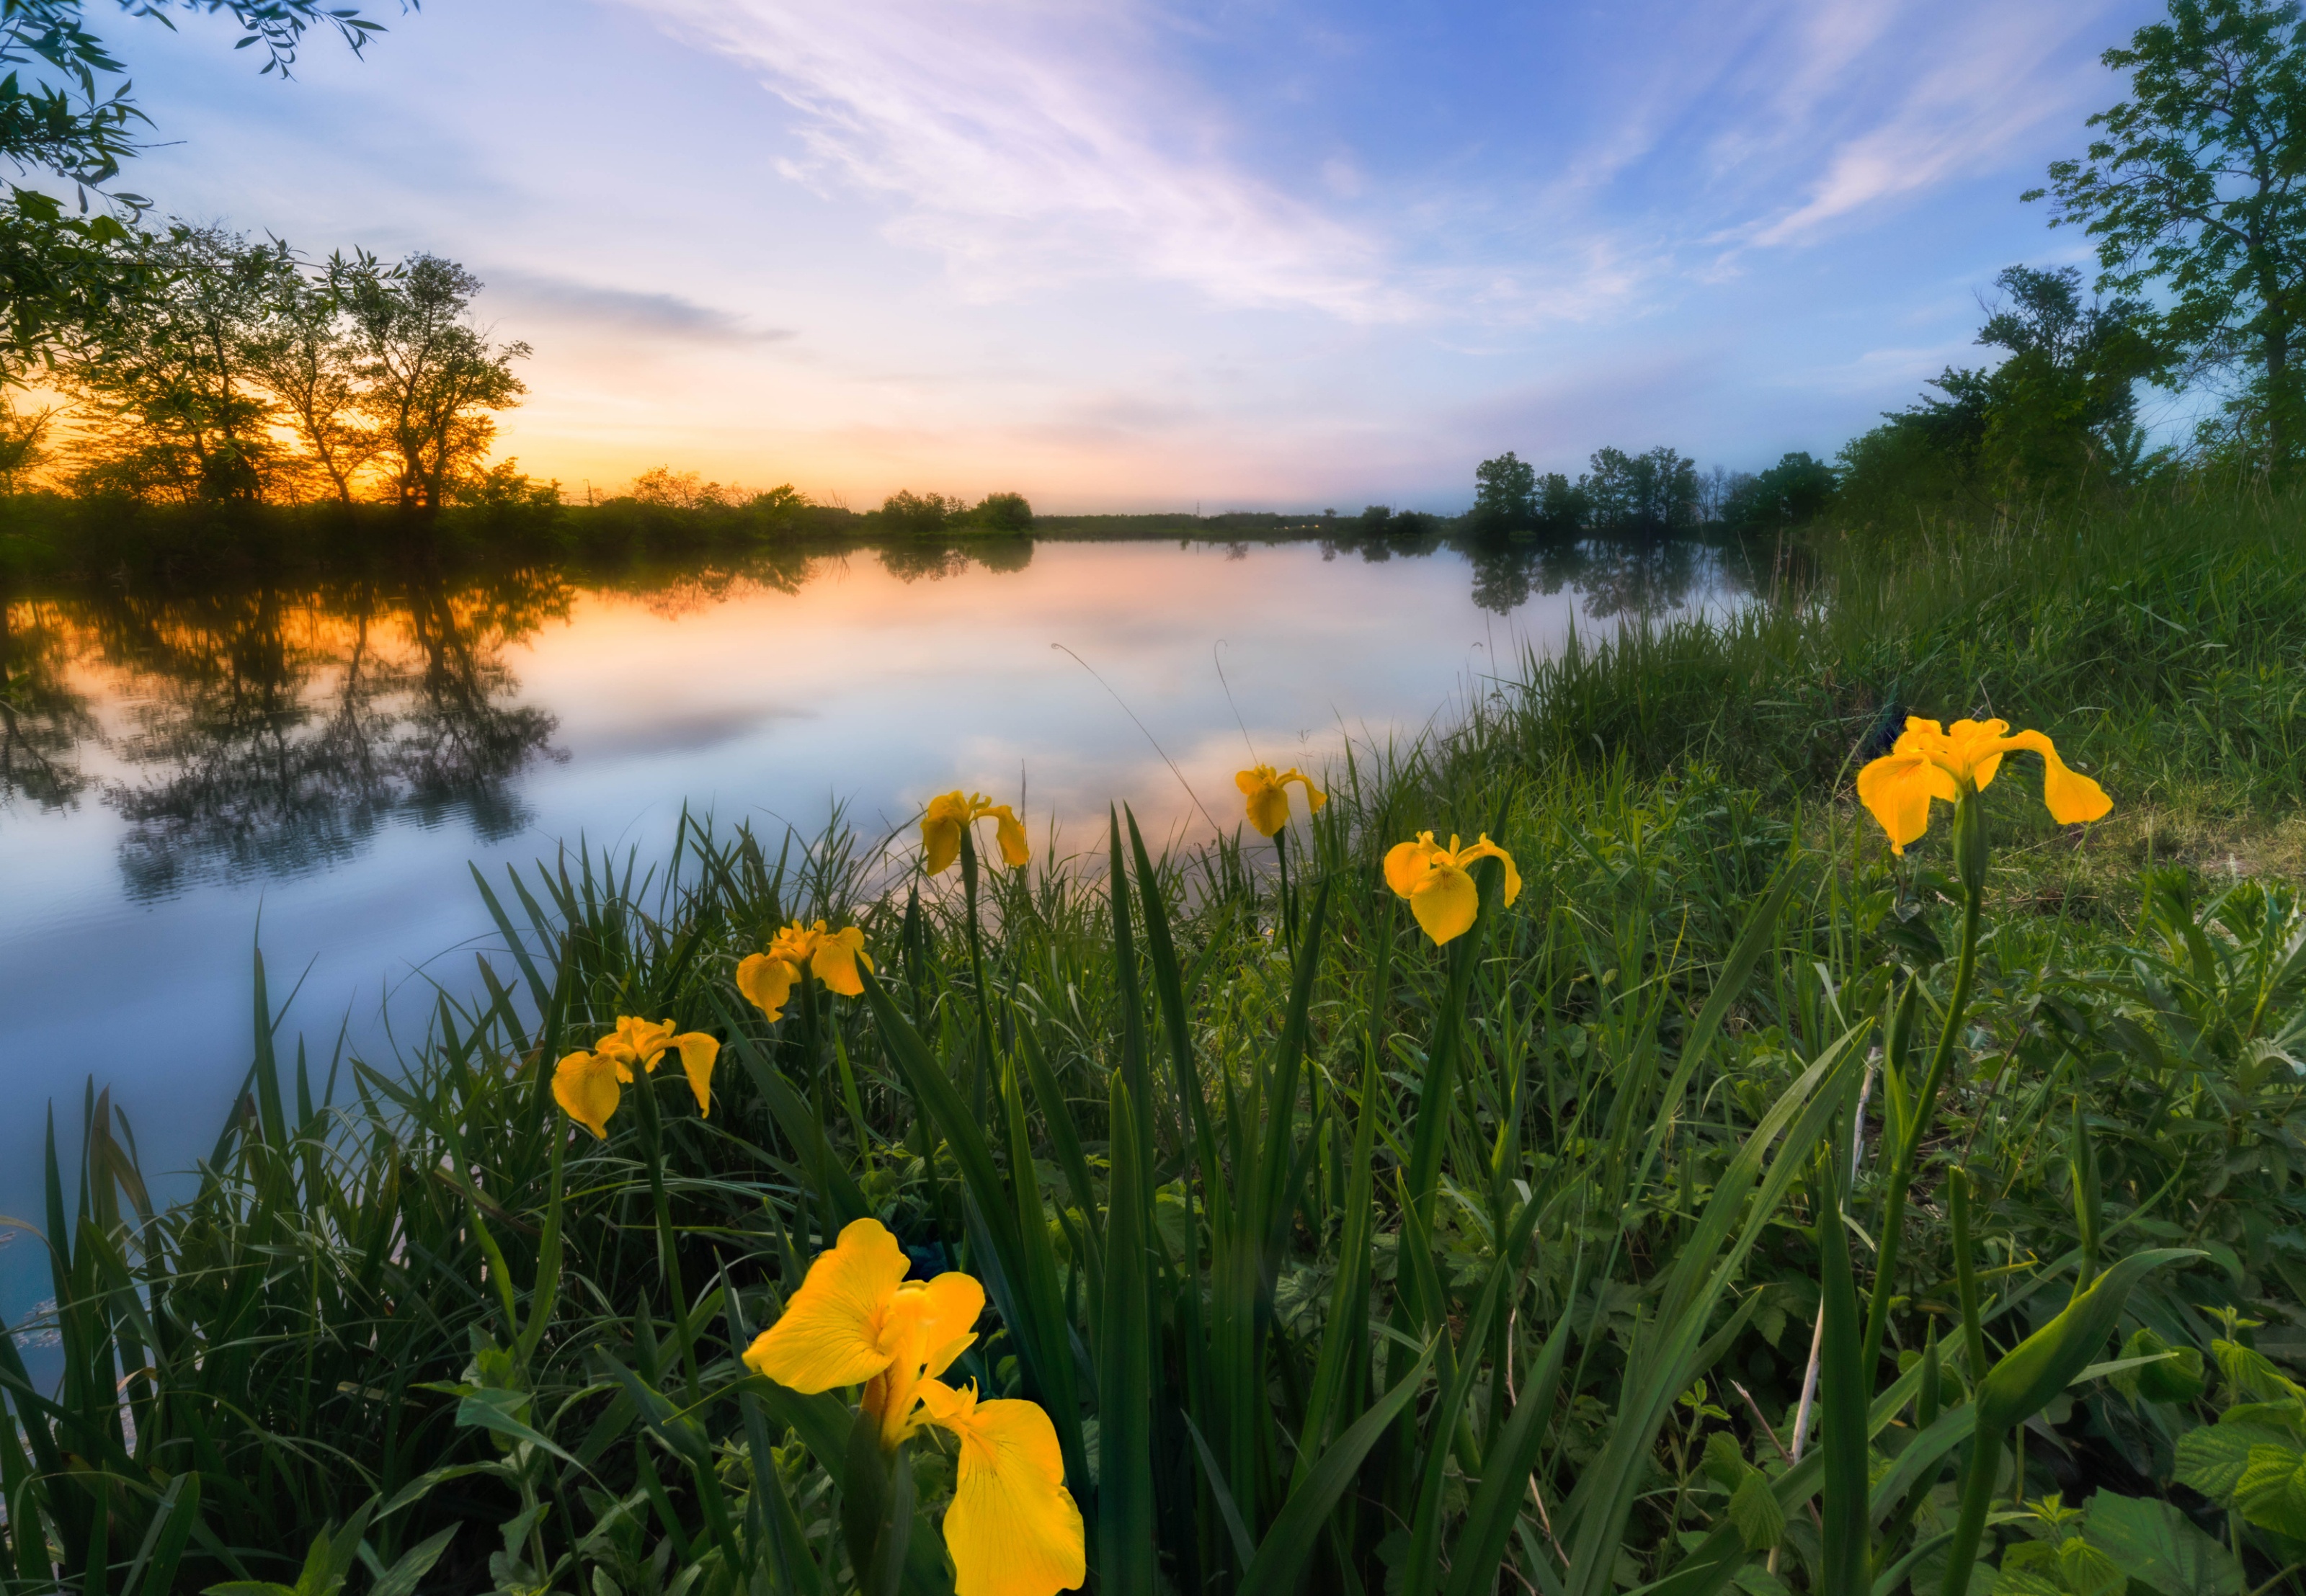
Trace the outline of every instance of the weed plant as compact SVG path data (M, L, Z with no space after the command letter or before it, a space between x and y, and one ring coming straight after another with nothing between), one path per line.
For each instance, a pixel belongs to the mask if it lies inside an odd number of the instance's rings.
M925 1274L965 1268L991 1304L952 1377L1041 1404L1055 1422L1097 1592L1654 1592L2294 1589L2306 1539L2306 1230L2300 1229L2306 917L2290 886L2132 860L2124 815L2179 802L2262 819L2293 790L2299 577L2276 500L2239 500L2097 528L2002 529L1955 548L1836 551L1779 602L1532 664L1445 738L1350 755L1293 842L1286 891L1260 843L1153 852L1123 808L1090 855L984 871L966 896L839 826L804 844L689 825L661 863L572 851L479 888L503 940L407 1059L317 1061L291 1047L259 964L250 1080L186 1201L149 1201L124 1109L92 1087L48 1165L61 1379L36 1382L0 1336L2 1581L12 1591L568 1591L592 1596L949 1588L936 1524L954 1483L952 1451L927 1437L906 1454L917 1510L898 1558L861 1569L848 1527L850 1404L778 1387L739 1358L846 1222L879 1218ZM2116 797L2112 838L2052 833L2009 775L1899 861L1841 798L1877 722L1898 706L2041 724ZM723 1039L709 1117L672 1071L638 1079L602 1142L573 1128L551 1101L551 1066L629 1014ZM1503 841L1526 883L1508 909L1488 863L1476 928L1437 950L1380 882L1386 847L1426 828ZM791 919L861 925L877 971L853 1001L806 984L776 1025L737 998L732 968Z

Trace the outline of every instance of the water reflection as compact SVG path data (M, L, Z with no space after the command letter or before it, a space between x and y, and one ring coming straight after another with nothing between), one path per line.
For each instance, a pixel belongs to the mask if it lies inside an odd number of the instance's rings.
M901 584L937 583L971 570L1016 574L1032 566L1034 539L1005 537L841 550L781 549L736 562L572 572L539 567L450 578L424 572L301 587L260 583L234 591L162 596L112 592L0 602L0 804L55 812L96 801L118 819L117 865L129 895L142 902L170 897L194 883L294 876L354 857L396 821L431 828L457 821L485 843L509 838L532 821L518 780L534 764L561 760L553 711L525 702L507 656L590 591L622 593L661 619L682 620L762 593L797 595L814 580L869 559ZM1341 531L1320 542L1323 560L1354 555L1370 565L1454 550L1468 561L1473 604L1496 616L1570 589L1584 616L1601 621L1684 607L1724 575L1717 552L1695 542L1482 539L1396 519L1394 531ZM650 729L678 746L742 733L769 710L714 708L696 723L668 704ZM1248 558L1251 543L1221 545L1229 560Z
M10 606L0 594L0 805L22 800L47 812L71 807L90 782L75 757L80 747L98 736L98 723L87 696L65 682L64 665L73 650L52 606Z
M1535 596L1551 596L1568 587L1578 589L1586 618L1604 619L1680 608L1721 574L1714 547L1688 539L1558 539L1448 532L1431 522L1404 531L1348 532L1324 540L1325 553L1351 552L1373 564L1401 556L1427 556L1445 547L1465 554L1473 570L1473 602L1486 611L1507 616Z
M555 573L517 572L453 586L437 580L299 592L265 585L233 593L164 598L107 595L12 605L0 651L6 685L0 794L48 809L73 807L91 791L126 824L117 848L125 888L139 900L167 896L198 879L291 875L348 857L395 817L431 825L461 818L483 839L509 835L527 819L511 782L534 760L551 757L555 719L546 709L511 703L517 686L502 651L567 610L568 585ZM99 715L91 700L99 691L111 713Z

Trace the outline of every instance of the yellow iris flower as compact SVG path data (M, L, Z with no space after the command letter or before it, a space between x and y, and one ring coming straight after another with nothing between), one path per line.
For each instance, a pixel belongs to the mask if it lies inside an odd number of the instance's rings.
M620 1103L622 1084L632 1082L635 1068L652 1074L667 1049L677 1049L701 1115L710 1115L710 1080L720 1046L716 1038L700 1032L676 1033L670 1021L654 1021L619 1016L615 1031L601 1038L591 1051L573 1052L558 1062L553 1080L553 1095L568 1116L604 1140L607 1122Z
M843 1228L833 1249L818 1256L779 1319L742 1356L754 1370L807 1395L863 1382L862 1408L878 1421L883 1446L890 1451L926 1425L945 1430L960 1440L957 1488L942 1530L955 1566L957 1596L1046 1596L1078 1587L1085 1578L1085 1532L1078 1506L1064 1487L1062 1455L1053 1422L1037 1404L1016 1400L979 1401L973 1385L958 1390L937 1378L976 1339L972 1327L984 1309L984 1288L968 1275L950 1271L927 1282L908 1281L908 1259L893 1236L876 1220L863 1217Z
M1005 864L1015 869L1029 862L1029 852L1025 831L1009 806L992 804L984 795L956 790L929 800L921 825L925 873L935 876L952 866L959 856L962 829L981 819L991 818L996 821L996 841Z
M1505 872L1504 903L1510 906L1521 891L1521 878L1510 855L1482 834L1473 845L1462 846L1454 833L1447 849L1436 844L1432 831L1422 832L1416 841L1397 844L1385 856L1384 873L1387 883L1397 895L1409 900L1415 918L1437 945L1448 943L1473 927L1479 909L1478 891L1467 867L1480 858L1499 859Z
M793 987L802 978L804 970L812 971L827 988L846 996L861 996L863 986L858 966L871 971L875 965L865 952L862 930L853 926L832 933L822 919L808 927L796 921L781 930L764 952L751 954L739 962L734 979L740 993L762 1010L770 1022L780 1020Z
M1277 773L1274 767L1261 764L1236 773L1236 784L1245 799L1248 822L1261 834L1271 839L1288 824L1289 811L1285 785L1293 781L1302 785L1311 812L1319 812L1327 803L1326 794L1311 783L1309 778L1294 767Z
M2044 799L2054 819L2063 824L2095 821L2111 811L2112 800L2094 781L2066 767L2047 735L2031 730L2011 734L2006 721L1958 720L1949 728L1922 717L1909 717L1890 754L1869 763L1858 774L1858 798L1883 828L1896 854L1926 833L1931 800L1956 802L1962 789L1981 790L1992 781L2005 755L2023 750L2041 755L2045 766Z

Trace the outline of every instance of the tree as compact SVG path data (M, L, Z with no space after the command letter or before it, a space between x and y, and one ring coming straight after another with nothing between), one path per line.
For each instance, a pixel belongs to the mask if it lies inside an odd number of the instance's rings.
M694 471L676 472L669 465L645 470L635 479L628 496L642 504L662 508L688 510L729 507L743 501L742 490L706 481Z
M141 291L151 275L132 244L141 242L126 225L147 207L141 197L108 189L139 145L136 130L149 122L132 98L125 66L84 22L81 0L8 0L0 8L0 155L18 174L68 183L78 192L81 214L69 214L52 194L13 185L0 203L0 382L19 380L26 366L48 360L56 334L79 324L90 306L102 310ZM305 31L317 26L333 30L358 55L380 25L330 0L124 0L123 8L173 27L169 13L230 14L244 30L237 47L262 47L265 73L288 76ZM113 202L90 213L86 193L92 189Z
M966 508L959 498L947 498L937 493L918 494L907 489L889 495L879 510L867 519L876 519L880 532L917 538L942 537L951 522L963 514Z
M1482 463L1475 468L1476 491L1471 515L1477 528L1491 532L1513 532L1525 529L1534 524L1538 514L1537 477L1533 465L1522 461L1512 450Z
M1014 492L998 492L986 495L968 515L970 524L989 530L1010 533L1022 533L1029 530L1033 522L1033 512L1028 499L1021 494Z
M2136 382L2167 371L2169 358L2153 312L2139 300L2083 303L2079 270L2011 266L1995 277L2004 297L1990 306L1976 342L2006 352L2001 364L1988 369L1948 368L1930 384L1944 397L1927 397L1847 446L1841 456L1841 494L1844 508L1858 519L1906 514L1914 502L1948 504L1979 510L2026 496L2076 492L2093 483L2122 483L2139 474L2143 434L2136 421Z
M1723 497L1719 519L1734 530L1747 531L1789 527L1814 519L1831 502L1837 482L1832 468L1805 452L1789 452L1773 466L1754 475L1741 475L1732 480Z
M2166 367L2155 316L2144 302L2128 298L2083 304L2080 272L2071 266L2047 269L2012 265L1997 276L1996 284L2009 298L1982 326L1977 343L2005 349L2009 356L1982 385L1986 421L1981 443L1989 468L2011 486L2036 486L2097 467L2133 448L2137 429L2135 383Z
M2027 192L2024 199L2054 198L2053 226L2079 226L2097 241L2100 290L2132 295L2157 283L2169 295L2168 332L2202 367L2234 370L2242 380L2227 407L2231 423L2250 450L2269 463L2287 460L2305 443L2297 362L2301 313L2306 313L2306 45L2302 45L2299 6L2289 0L2173 0L2168 19L2137 30L2128 47L2106 50L2104 64L2130 75L2131 98L2088 121L2102 132L2083 159L2053 163L2047 187Z
M381 453L400 506L430 513L438 509L456 482L484 459L495 436L494 411L512 406L526 390L511 366L532 353L525 342L497 346L470 320L470 303L483 284L461 265L422 252L388 269L365 254L344 271L352 320L360 344L357 372L365 385L363 406L380 431Z
M346 264L339 256L317 276L302 271L282 252L260 321L248 342L248 368L276 398L281 417L303 445L310 463L341 503L353 503L356 479L384 447L382 432L363 419L360 353L349 327Z
M1636 457L1606 446L1591 457L1591 472L1578 483L1594 528L1613 533L1657 535L1689 530L1698 524L1699 485L1695 462L1661 445Z
M253 244L222 230L178 226L145 246L157 271L150 292L103 314L78 332L65 371L72 388L98 421L90 480L143 496L152 494L185 500L263 498L281 452L270 431L277 406L259 380L252 354L282 273L294 271L284 244Z
M1539 530L1557 537L1574 536L1584 530L1592 511L1584 488L1573 482L1564 473L1547 473L1539 480L1536 520Z

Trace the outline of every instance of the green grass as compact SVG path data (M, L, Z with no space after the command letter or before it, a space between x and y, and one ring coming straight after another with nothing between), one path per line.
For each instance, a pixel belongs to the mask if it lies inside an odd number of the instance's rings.
M7 1591L154 1592L256 1579L303 1589L715 1592L847 1590L845 1404L774 1388L736 1361L844 1221L877 1216L927 1263L977 1274L993 1306L956 1374L1052 1412L1099 1592L1543 1592L1936 1589L1966 1506L2063 1493L2063 1506L1977 1526L2010 1590L2107 1555L2146 1580L2139 1515L2226 1590L2293 1575L2288 1498L2205 1470L2222 1443L2306 1462L2280 1364L2306 1354L2300 1046L2306 1020L2306 916L2284 882L2206 880L2154 839L2278 839L2297 787L2291 715L2306 620L2290 501L2234 499L1884 549L1819 544L1777 602L1541 662L1424 745L1354 751L1293 844L1286 895L1259 839L1153 858L1119 816L1090 857L986 874L980 982L962 893L835 831L807 843L685 831L668 860L566 855L481 887L503 934L474 1004L448 1000L408 1058L319 1062L282 1049L260 971L252 1073L189 1200L152 1212L120 1106L95 1097L49 1193L64 1378L50 1391L0 1363L21 1430L0 1438ZM1985 798L1994 855L1972 961L1948 824L1894 864L1847 797L1856 747L1889 703L2042 726L2115 795L2116 814L2085 839L2053 830L2015 764ZM594 1143L551 1105L549 1067L629 1012L724 1037L711 1118L662 1071ZM1526 885L1438 951L1379 881L1385 848L1424 828L1502 841ZM812 996L773 1027L735 996L730 969L790 917L863 924L880 976L861 1001ZM921 1510L901 1588L937 1591L952 1456L929 1440L910 1455ZM2085 1376L2145 1335L2208 1359L2208 1386L2169 1385L2163 1360ZM1821 1316L1818 1400L1802 1463L1783 1457ZM2027 1438L2023 1477L1970 1432Z

